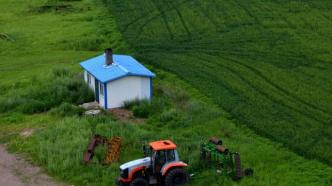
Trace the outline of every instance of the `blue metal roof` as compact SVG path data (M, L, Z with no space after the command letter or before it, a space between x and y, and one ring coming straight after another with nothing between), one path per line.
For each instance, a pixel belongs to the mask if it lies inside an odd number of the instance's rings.
M105 54L102 54L102 55L89 59L80 63L80 65L97 79L102 82L107 82L115 80L125 76L136 76L155 77L155 74L153 73L145 67L132 57L127 55L113 55L113 64L108 66L105 65Z

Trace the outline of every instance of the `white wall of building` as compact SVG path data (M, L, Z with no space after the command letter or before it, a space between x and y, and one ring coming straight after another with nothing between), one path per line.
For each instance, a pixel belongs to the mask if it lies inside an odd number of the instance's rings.
M88 79L88 75L89 73L88 72L84 70L84 80L89 86L93 91L94 93L95 91L95 80L94 75L93 77L90 73L90 80L91 80L89 84Z
M128 101L136 99L150 99L150 78L148 77L132 76L126 76L128 77L121 78L117 80L107 83L107 107L109 108L113 108L122 107L125 101Z
M88 71L84 70L83 75L84 80L87 84L87 72Z

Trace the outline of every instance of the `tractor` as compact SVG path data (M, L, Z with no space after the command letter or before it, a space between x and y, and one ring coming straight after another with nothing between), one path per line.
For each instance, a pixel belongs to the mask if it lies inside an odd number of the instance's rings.
M178 153L176 149L176 145L172 141L168 140L162 140L149 143L149 148L143 147L145 158L134 160L121 165L120 168L120 177L116 181L117 186L146 186L153 185L168 186L183 185L187 183L189 179L189 176L185 169L188 165L180 160Z

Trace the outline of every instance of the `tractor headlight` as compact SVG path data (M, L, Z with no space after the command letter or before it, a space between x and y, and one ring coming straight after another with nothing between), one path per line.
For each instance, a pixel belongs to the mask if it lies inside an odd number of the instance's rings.
M121 168L120 171L120 176L123 178L127 178L128 176L128 168L127 168L123 170Z

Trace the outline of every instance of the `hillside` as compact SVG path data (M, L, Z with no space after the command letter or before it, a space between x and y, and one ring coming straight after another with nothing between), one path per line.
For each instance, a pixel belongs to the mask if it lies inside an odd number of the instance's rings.
M184 0L170 1L143 0L138 3L133 0L121 0L110 1L104 0L115 15L119 28L125 39L135 50L137 56L153 65L174 73L197 88L230 114L232 119L236 120L238 124L244 124L263 136L282 143L299 154L311 159L316 159L332 165L332 98L331 94L332 90L332 67L331 63L332 53L332 10L332 2L324 0L308 1L237 0L233 1L188 1Z
M328 51L325 55L313 56L322 59L317 69L310 66L288 67L277 66L271 62L278 56L266 47L275 33L253 41L254 35L260 31L265 33L263 28L256 31L254 19L245 17L247 11L234 12L234 14L242 13L245 29L236 21L222 25L230 30L222 32L218 22L226 22L219 15L220 11L203 11L211 7L219 10L221 6L233 7L233 3L217 1L201 4L196 1L180 1L142 1L142 5L131 1L103 1L87 0L78 1L52 0L16 1L0 0L0 31L3 35L0 39L0 136L0 142L7 144L10 152L22 154L33 163L42 167L52 176L71 185L114 185L114 180L119 174L119 165L142 156L141 147L144 142L161 139L171 139L177 143L181 158L190 165L188 172L195 174L189 185L197 186L204 185L332 185L332 169L330 165L320 162L331 155L330 147L323 144L331 142L329 130L329 102L331 97L326 94L330 91L329 80L328 45L318 45ZM106 113L98 117L84 117L76 105L91 99L91 94L82 83L81 70L78 63L83 60L98 55L108 46L113 46L115 52L133 55L158 74L153 83L153 99L151 103L137 103L136 108L146 111L148 116L140 119L142 123L135 122L135 117L123 122ZM213 165L206 165L199 160L199 150L201 142L211 136L217 136L223 139L229 149L240 152L243 166L253 168L255 172L253 177L245 178L238 182L217 173ZM103 152L100 148L91 165L86 166L81 163L83 154L89 139L95 132L107 136L121 136L123 143L120 160L110 166L101 165ZM303 87L293 87L297 80L304 81L303 72L315 77L308 76ZM298 47L316 47L315 43L293 44ZM20 134L26 130L33 131L32 136L25 137ZM316 140L315 145L303 151L310 142L308 139ZM296 138L304 140L295 149ZM237 50L246 56L231 54ZM292 42L285 39L283 44L289 46ZM321 101L314 99L318 90ZM306 51L302 52L306 55L318 55ZM229 12L230 18L240 19ZM221 36L223 32L228 33L228 37ZM271 4L282 9L282 5ZM317 157L309 156L317 152ZM167 19L175 20L168 24ZM311 159L304 158L300 152ZM202 11L197 12L197 8L201 7ZM321 43L330 41L325 38ZM249 6L240 1L240 5ZM291 147L297 154L287 148ZM315 87L308 91L307 87ZM250 59L257 56L257 60ZM317 65L313 60L313 67ZM285 51L291 52L281 47Z

